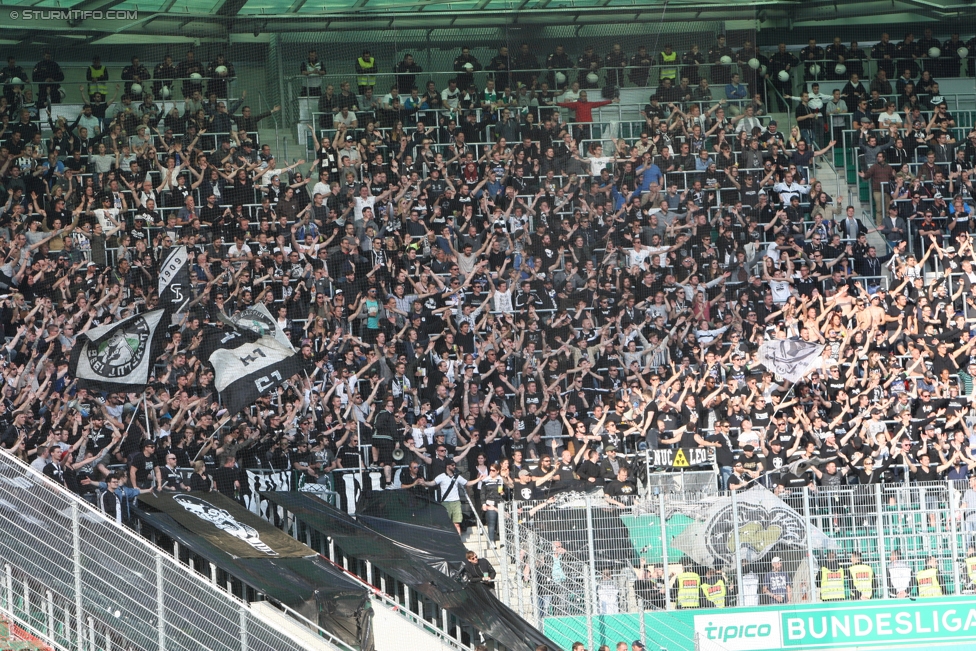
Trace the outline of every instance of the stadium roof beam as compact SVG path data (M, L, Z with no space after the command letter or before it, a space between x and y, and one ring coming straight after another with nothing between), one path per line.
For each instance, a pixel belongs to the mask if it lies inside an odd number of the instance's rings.
M213 14L218 16L229 17L236 16L246 3L248 0L223 0L213 9Z

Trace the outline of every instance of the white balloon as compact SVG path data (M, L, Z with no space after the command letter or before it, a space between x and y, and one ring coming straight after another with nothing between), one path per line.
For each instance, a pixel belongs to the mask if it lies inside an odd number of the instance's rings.
M755 70L760 68L760 61L756 58L751 58L748 62L749 67Z
M130 86L130 90L131 94L137 95L141 94L143 89L141 85L137 83L134 83Z
M10 81L9 83L15 85L23 84L23 81L18 77L13 77Z
M160 95L163 99L167 99L170 98L172 92L169 86L162 86L160 91Z
M594 84L598 82L599 81L599 77L596 73L592 72L591 72L587 74L586 79L588 83Z
M821 69L819 65L818 64L814 64L809 67L809 72L813 75L817 75L820 73Z
M933 47L928 50L928 56L931 58L936 58L940 56L941 52L939 48L937 47Z
M194 80L198 80L202 79L202 75L200 73L194 72L189 75L189 78Z
M763 65L761 65L760 70L761 74L765 76L767 73L767 66Z
M957 55L961 58L965 58L967 57L969 53L968 48L964 47L960 47L957 51Z
M463 65L464 70L469 72L473 71L474 67L472 63L468 62Z
M823 107L823 101L819 98L816 97L809 100L808 105L810 109L818 110Z
M566 82L566 76L564 73L560 72L556 72L555 75L555 79L558 84L561 84Z
M835 67L835 74L840 75L844 75L846 72L846 66L843 64L838 63Z
M732 63L732 59L729 55L725 55L721 57L719 61L723 64L728 65Z
M219 65L221 66L217 66L214 70L215 73L220 76L224 76L228 74L228 70L227 66L223 65Z
M790 77L789 72L785 70L783 70L778 73L777 78L778 76L779 81L784 82L785 82L789 81Z

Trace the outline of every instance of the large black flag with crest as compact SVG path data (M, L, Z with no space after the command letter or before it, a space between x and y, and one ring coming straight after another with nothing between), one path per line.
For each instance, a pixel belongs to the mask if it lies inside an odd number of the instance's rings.
M143 391L153 373L155 360L164 350L166 327L161 323L165 310L158 309L146 313L133 316L118 322L90 329L78 335L69 364L69 372L78 379L78 387L97 391L124 392Z
M259 397L281 384L292 376L304 370L304 363L298 354L269 335L262 336L251 330L229 326L220 327L208 325L204 327L199 357L210 362L215 372L214 383L223 404L230 414L237 414Z

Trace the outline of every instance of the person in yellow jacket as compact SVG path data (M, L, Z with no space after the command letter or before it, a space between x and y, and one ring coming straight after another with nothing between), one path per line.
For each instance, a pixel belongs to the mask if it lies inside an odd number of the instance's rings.
M375 57L372 56L369 50L364 50L362 54L356 59L355 66L357 77L358 94L363 95L368 88L374 88L376 84L377 63Z
M100 57L96 55L93 58L92 65L87 68L86 73L86 78L88 82L88 94L90 97L97 93L101 94L103 98L107 96L109 75L106 67L101 61Z
M838 601L846 599L846 592L848 573L838 563L836 552L830 550L816 577L816 584L820 591L820 600L824 602L831 601Z
M670 79L674 84L677 80L678 64L678 57L671 44L669 43L664 46L663 51L658 54L656 65L660 66L659 75L659 80Z
M966 582L963 592L966 594L972 594L976 593L976 547L969 546L966 552L966 556L963 560L962 565L962 574Z
M871 566L863 563L860 552L852 552L848 569L850 584L851 598L859 600L867 600L875 598L877 592L877 588L874 570Z
M701 607L701 586L702 582L700 574L694 570L690 563L686 563L682 572L677 575L672 591L672 600L678 609L689 609Z
M925 567L916 573L915 579L918 597L922 598L943 596L943 583L938 565L938 561L935 556L929 556Z
M732 596L733 591L726 577L719 567L712 567L707 570L706 575L701 581L702 605L706 608L726 608Z

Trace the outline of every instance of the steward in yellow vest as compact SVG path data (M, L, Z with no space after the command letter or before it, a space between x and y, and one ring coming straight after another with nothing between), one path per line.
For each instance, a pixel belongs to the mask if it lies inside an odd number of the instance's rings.
M918 587L918 596L923 598L932 597L938 597L943 595L937 560L934 556L930 556L927 561L926 567L916 573L916 583Z
M829 551L827 557L817 576L817 586L820 590L820 597L821 601L837 601L846 599L846 587L847 573L839 566L835 552Z
M967 551L967 555L963 562L964 569L964 573L968 581L967 590L971 591L976 590L976 549L969 547Z
M697 608L701 607L700 598L701 578L699 574L690 570L686 570L679 574L676 579L675 588L676 592L674 601L679 609L686 609Z
M725 608L727 605L727 599L730 592L725 577L720 573L718 569L713 567L708 569L707 573L702 581L701 588L703 599L702 605L707 608Z
M864 600L868 600L875 597L874 571L872 567L863 563L859 553L853 552L851 555L851 563L848 569L851 586L851 595L853 599Z
M359 94L364 94L367 88L375 87L376 81L375 74L377 70L376 59L370 55L369 50L364 50L361 56L357 58L355 66L357 75L357 84Z
M673 49L671 44L666 44L663 51L658 54L658 65L661 66L659 74L659 80L670 79L674 82L677 77L677 54Z

